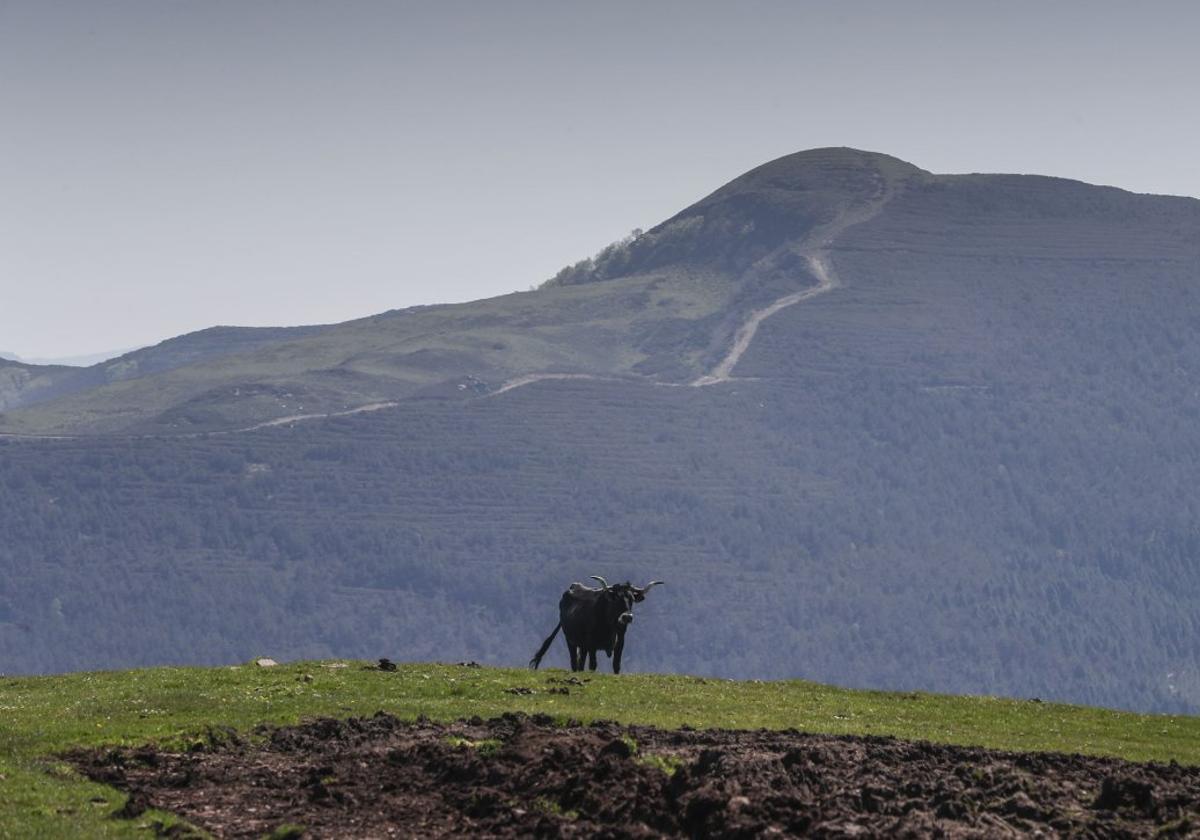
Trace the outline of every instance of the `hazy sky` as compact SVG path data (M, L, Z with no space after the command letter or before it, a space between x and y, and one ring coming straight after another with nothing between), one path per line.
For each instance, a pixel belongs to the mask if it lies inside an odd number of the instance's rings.
M30 356L59 356L134 346L214 324L274 325L336 321L419 303L459 301L525 289L636 227L649 227L754 165L806 147L846 145L891 153L935 172L998 171L1053 174L1137 190L1200 196L1200 2L1176 2L896 2L571 2L287 0L0 0L0 348Z

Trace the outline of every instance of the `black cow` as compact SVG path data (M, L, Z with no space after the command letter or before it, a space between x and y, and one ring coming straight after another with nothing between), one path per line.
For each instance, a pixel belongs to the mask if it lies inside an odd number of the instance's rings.
M601 583L602 588L595 589L574 582L560 599L560 621L530 661L530 667L536 670L561 627L567 644L572 671L583 671L586 657L590 671L597 668L597 650L603 650L612 658L613 672L619 675L626 628L633 620L633 604L644 600L646 591L664 581L652 581L642 588L635 587L628 582L611 586L600 576L590 576Z

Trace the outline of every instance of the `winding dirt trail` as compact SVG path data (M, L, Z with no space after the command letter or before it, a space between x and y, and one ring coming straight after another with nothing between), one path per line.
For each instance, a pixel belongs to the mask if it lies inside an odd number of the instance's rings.
M396 401L388 401L368 404L351 409L336 412L303 414L287 416L258 423L247 427L213 432L207 432L183 435L187 437L195 437L203 435L238 433L318 419L326 419L360 414L395 407L400 403Z
M128 437L132 438L155 437L166 437L184 439L192 439L209 436L235 434L242 433L299 422L348 416L390 408L400 405L395 401L372 403L350 409L335 412L300 414L281 417L244 427L197 432L173 433L165 432L161 433L136 435L112 435L112 437ZM78 434L31 434L0 432L0 439L37 440L66 440L89 439L98 436Z
M786 296L761 309L752 311L748 319L736 332L733 345L725 356L710 373L701 376L688 384L693 387L703 387L730 381L732 377L732 371L750 345L761 323L775 313L785 308L825 293L837 287L840 283L823 256L816 254L804 254L813 272L818 279L818 285Z
M73 440L83 436L77 435L31 434L8 432L0 432L0 440L69 440Z
M842 285L829 259L827 250L841 233L849 228L874 218L893 197L894 189L890 183L886 183L877 198L861 208L845 212L832 222L815 229L797 253L805 258L818 282L817 286L787 295L767 306L751 312L746 322L736 331L732 347L712 370L689 383L691 387L704 387L733 380L732 371L750 345L761 323L771 316L783 309L828 292Z
M884 182L877 197L862 207L844 212L833 221L814 230L796 253L805 258L813 274L819 280L817 285L785 296L762 308L752 311L745 322L735 332L733 343L729 350L711 371L687 383L691 387L704 387L731 381L735 378L732 372L752 342L759 327L765 320L783 309L826 293L842 285L829 259L827 250L841 233L849 228L874 218L892 198L895 192L893 184ZM536 382L551 379L582 379L617 380L613 377L585 374L549 373L539 374L525 374L509 380L487 396L491 397ZM652 382L653 386L678 387L681 383Z
M516 377L506 381L498 388L488 393L486 397L493 397L511 390L540 381L551 380L592 380L617 381L619 377L614 377L580 373L534 373Z

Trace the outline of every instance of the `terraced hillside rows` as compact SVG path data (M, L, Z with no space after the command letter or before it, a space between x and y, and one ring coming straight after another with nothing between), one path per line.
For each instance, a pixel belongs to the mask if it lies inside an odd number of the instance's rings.
M280 384L229 383L172 407L129 405L144 433L62 440L0 438L0 671L31 671L175 661L221 662L267 653L283 657L348 655L522 663L554 624L556 599L568 582L589 576L669 581L641 609L626 652L628 668L765 678L800 676L851 685L1031 696L1145 709L1200 710L1200 530L1193 490L1200 468L1200 326L1193 301L1200 283L1200 203L1038 178L932 175L888 158L834 151L796 155L748 173L647 234L564 275L549 289L492 302L393 314L227 358L221 375L354 357L296 383L315 393L331 381L367 383L350 404L339 384L316 409ZM841 284L764 318L726 380L705 388L680 388L724 359L747 315L816 285L807 257L817 231L880 200L879 213L841 230L820 248ZM69 428L87 394L9 413L8 429ZM220 366L212 360L127 384L122 400L164 383L164 399ZM338 412L376 401L397 404L371 412L221 435L277 415ZM400 355L425 366L396 393L375 387Z

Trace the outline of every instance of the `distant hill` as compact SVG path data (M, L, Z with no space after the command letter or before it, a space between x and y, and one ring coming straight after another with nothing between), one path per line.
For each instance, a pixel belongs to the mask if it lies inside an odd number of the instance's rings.
M42 393L49 391L70 375L73 369L61 366L54 367L33 365L0 355L0 412L12 408L32 402ZM3 424L4 415L0 413L0 425Z
M239 428L296 414L344 411L359 405L456 391L464 376L490 390L524 374L577 373L679 384L701 375L727 350L732 335L753 309L817 282L799 253L818 232L869 207L908 179L926 176L921 170L885 156L843 149L802 153L756 169L643 235L620 261L603 267L604 288L574 282L467 304L412 308L311 331L213 330L194 334L100 365L53 388L29 394L0 419L0 430L25 433L194 432ZM170 352L173 342L205 350L192 355Z
M0 358L32 365L55 366L88 367L133 351L138 348L126 348L120 350L71 356L48 358L33 357L25 358L11 352L0 351Z
M588 575L668 580L638 611L626 667L743 677L797 676L858 686L1038 697L1144 709L1200 711L1200 523L1192 496L1200 470L1200 203L1028 175L936 175L884 155L827 148L789 156L746 173L660 225L563 271L541 290L467 304L416 308L304 331L199 332L71 380L59 371L0 364L13 385L0 429L0 670L21 671L297 656L370 656L522 663L552 627L561 588Z
M104 386L141 378L187 366L206 362L267 344L274 344L286 339L318 334L325 328L318 326L281 328L214 327L164 341L156 345L131 351L82 368L65 364L47 365L20 362L21 367L29 374L23 378L12 377L7 390L0 384L0 409L22 408L85 392L82 402L92 401L103 405L106 395ZM4 427L6 418L0 416L0 430ZM139 409L128 409L130 413L141 414ZM0 366L7 361L0 357Z

